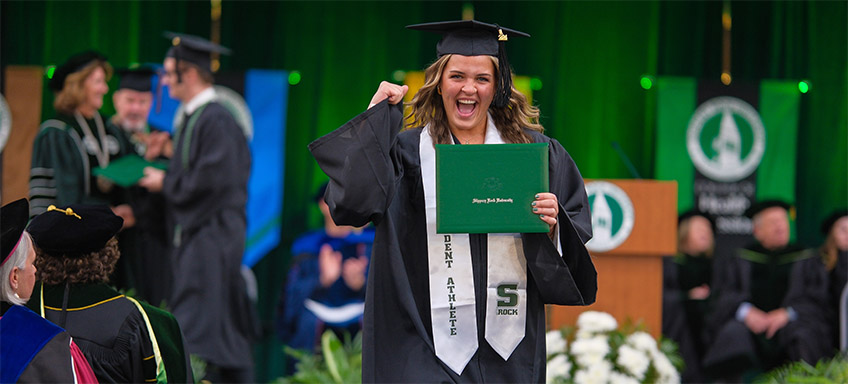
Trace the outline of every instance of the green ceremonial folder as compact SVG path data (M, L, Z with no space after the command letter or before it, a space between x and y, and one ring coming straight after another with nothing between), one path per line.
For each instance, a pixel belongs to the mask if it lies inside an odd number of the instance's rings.
M93 169L92 174L106 178L123 187L128 187L136 184L143 176L143 169L148 166L163 169L167 169L167 164L160 162L152 162L148 161L136 154L130 154L111 161L107 167L98 167Z
M548 144L544 143L527 144L451 145L436 145L436 167L437 233L547 233L551 228L534 213L531 205L537 193L549 191L548 158Z

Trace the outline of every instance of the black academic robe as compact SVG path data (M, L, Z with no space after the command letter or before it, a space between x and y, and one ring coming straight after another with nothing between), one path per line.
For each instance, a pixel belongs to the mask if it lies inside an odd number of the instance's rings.
M678 343L678 349L686 364L685 370L680 374L683 382L704 382L705 378L700 363L704 353L704 321L708 313L708 304L706 299L698 300L689 298L689 291L693 288L706 284L710 284L712 272L712 259L704 256L693 256L681 253L673 257L666 257L663 261L663 285L662 334Z
M733 256L715 262L712 293L714 300L713 311L708 321L712 344L703 360L705 368L720 376L735 375L746 369L756 368L768 370L788 361L804 360L813 364L819 359L830 354L830 340L827 311L827 277L823 266L814 251L792 246L776 251L770 251L757 244L736 251ZM797 314L797 319L790 322L769 341L762 335L755 335L740 321L736 320L736 311L743 302L748 302L765 312L775 309L791 307Z
M541 382L545 380L545 304L586 305L594 302L597 288L596 271L583 243L591 238L591 219L583 181L573 160L557 141L535 132L527 131L534 141L549 143L550 190L557 195L560 203L559 232L564 257L560 256L547 234L522 234L528 274L525 336L506 362L485 341L486 269L486 235L470 235L476 303L478 342L479 348L460 375L456 374L435 356L431 326L426 223L419 153L420 128L399 133L402 122L402 112L384 101L356 117L338 129L310 144L310 149L330 181L325 197L337 224L361 226L373 221L376 230L367 288L363 332L363 382Z
M140 186L130 186L128 190L128 203L133 210L136 222L134 226L123 230L119 235L119 242L121 257L115 269L125 268L124 277L129 276L128 281L135 290L135 296L157 306L169 299L174 276L171 258L169 238L166 223L166 211L164 195L152 192ZM136 154L144 158L146 146L140 137L117 125L129 139ZM151 128L147 127L144 134L148 134Z
M44 285L37 281L27 307L39 314L43 312L46 319L64 328L73 338L87 359L99 382L104 383L155 382L162 367L157 367L157 348L169 382L193 382L188 357L184 350L179 326L173 316L166 312L139 302L138 305L123 295L103 283L79 284L61 285ZM156 345L152 344L155 336Z
M229 112L218 103L210 102L194 111L199 117L188 116L180 130L175 133L174 153L164 180L162 193L166 202L174 248L173 260L175 278L169 303L174 316L182 323L188 351L215 365L232 368L252 367L250 340L253 324L247 315L252 313L240 271L243 252L245 246L247 185L250 169L250 154L245 136Z
M829 297L831 321L831 334L834 341L833 347L836 349L840 348L841 327L848 326L845 322L845 319L840 319L840 309L843 304L841 302L841 296L848 282L848 252L844 251L838 251L836 264L829 274Z

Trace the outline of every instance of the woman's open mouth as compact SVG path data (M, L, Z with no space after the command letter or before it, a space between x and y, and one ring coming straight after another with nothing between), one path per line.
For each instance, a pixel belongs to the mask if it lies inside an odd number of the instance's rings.
M457 100L456 104L458 113L462 116L470 116L474 112L476 108L477 102L472 100Z

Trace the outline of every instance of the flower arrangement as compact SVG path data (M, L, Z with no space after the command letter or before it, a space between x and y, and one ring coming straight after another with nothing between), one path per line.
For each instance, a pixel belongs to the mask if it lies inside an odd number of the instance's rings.
M676 351L676 346L671 340L663 340L658 344L652 336L637 327L626 326L627 330L620 330L614 317L604 312L588 311L578 316L576 332L573 327L549 331L546 336L547 368L546 383L596 383L600 384L611 383L633 384L644 383L680 383L679 371L683 363Z

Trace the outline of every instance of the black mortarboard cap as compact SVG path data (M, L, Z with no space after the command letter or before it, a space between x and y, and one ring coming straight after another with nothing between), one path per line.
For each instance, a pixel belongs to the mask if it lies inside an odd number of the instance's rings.
M828 235L836 221L843 217L848 216L848 208L843 208L837 210L833 212L822 222L821 231L824 235Z
M765 200L754 204L745 211L745 217L752 218L763 210L774 207L779 207L789 211L791 206L787 203L781 200L772 199L774 200Z
M680 214L678 217L678 225L685 220L697 216L703 217L708 220L714 233L716 232L716 222L715 217L708 213L701 211L697 209L693 208Z
M169 32L165 32L163 35L171 41L171 47L165 56L172 57L178 61L185 61L196 65L206 71L212 73L210 54L217 53L227 55L231 54L231 50L201 37L192 35Z
M29 205L27 199L23 198L12 202L0 208L0 228L2 228L2 261L0 265L3 265L8 259L17 246L23 233L26 228L29 216Z
M437 53L439 57L448 54L456 54L467 56L488 55L497 57L499 62L499 78L493 102L494 107L505 108L509 103L512 87L511 71L504 46L509 37L519 36L531 37L526 33L492 24L471 20L455 21L436 22L410 25L406 27L410 29L440 33L443 37L437 45Z
M63 210L51 205L47 211L33 218L29 226L28 231L37 247L52 256L61 256L76 257L101 250L105 245L122 227L123 219L115 215L107 205L95 205L73 204Z
M55 69L53 75L48 84L50 89L56 92L60 91L64 88L64 84L67 76L81 70L92 62L95 61L107 62L107 57L95 51L86 51L72 56L64 63Z
M120 77L119 85L118 85L117 90L124 89L128 89L141 92L150 92L152 88L151 81L152 76L155 74L155 70L146 66L141 66L134 68L123 68L116 71Z

